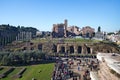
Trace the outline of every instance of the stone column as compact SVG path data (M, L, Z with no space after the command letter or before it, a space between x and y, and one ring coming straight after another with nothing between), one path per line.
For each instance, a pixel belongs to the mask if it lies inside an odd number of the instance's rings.
M18 33L18 39L17 39L19 42L20 38L20 33Z
M84 47L82 45L81 47L81 54L85 54L84 51Z
M57 53L61 52L60 51L60 45L58 43L57 48Z
M80 47L82 47L82 54L87 54L88 52L87 51L87 47L84 45Z
M16 37L16 41L18 41L17 35Z
M93 48L90 48L90 53L93 54Z
M65 49L65 53L67 53L68 47L68 45L66 44L64 45Z
M30 33L30 37L29 37L31 41L32 37L32 33L30 31L29 35Z
M24 39L24 34L25 33L21 32L22 36L22 42Z
M78 54L78 46L76 45L74 45L74 54Z

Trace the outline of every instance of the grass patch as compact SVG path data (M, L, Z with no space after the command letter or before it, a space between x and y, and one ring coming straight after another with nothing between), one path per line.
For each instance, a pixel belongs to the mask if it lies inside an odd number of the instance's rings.
M53 63L49 63L51 64L43 64L37 65L27 66L27 70L23 73L23 77L19 79L16 80L32 80L32 78L34 78L38 80L50 80L51 78L54 66Z
M68 42L81 43L92 43L90 42L94 43L101 42L98 40L89 39L79 38L60 38L64 41L62 42L68 43ZM32 40L31 41L31 42L38 43L42 42L41 43L47 42L51 39L41 38L36 38ZM60 40L59 38L53 38L52 41L53 43L57 43L61 41Z
M0 79L1 80L32 80L32 78L35 78L37 80L50 80L51 78L54 67L54 63L49 63L45 64L41 64L35 65L26 66L16 67L12 72L7 75L7 77ZM26 67L27 68L25 72L22 74L22 78L14 78L13 76L17 74L23 67ZM0 71L2 73L8 70L8 68L4 68L4 69Z
M22 68L15 68L12 72L7 75L8 76L2 79L3 80L15 80L13 77L14 75L18 73L21 69Z
M0 69L0 74L1 74L7 71L9 68L4 67L1 71Z

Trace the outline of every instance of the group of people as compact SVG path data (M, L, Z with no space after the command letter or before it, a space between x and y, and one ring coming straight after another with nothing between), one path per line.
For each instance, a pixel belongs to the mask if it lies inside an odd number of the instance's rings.
M78 61L77 66L78 71L81 71L79 70L84 71L83 76L83 80L91 80L90 77L90 71L95 70L97 70L99 66L99 61L97 59L93 59L89 58L91 59L87 58L83 58L76 60ZM86 65L86 69L84 69L85 67ZM85 70L82 70L83 69Z
M80 62L77 63L78 67L78 70L80 70L80 65L84 67L85 66L87 66L92 72L92 70L96 70L99 66L99 61L97 59L93 59L84 58L77 60Z
M54 68L52 80L65 80L73 76L73 71L69 70L69 63L68 65L66 61L66 64L65 62L61 60L62 61L57 61L55 64L55 68Z
M82 76L83 79L81 80L91 80L90 77L90 71L95 69L98 68L99 63L97 59L82 58L80 59L78 59L77 62L77 67L78 71L83 71L83 75L80 74L75 77L75 76L72 70L71 70L74 65L74 60L58 60L56 61L53 73L51 80L67 80L71 78L74 80L78 80L77 76L78 77L79 77L80 80L82 75L83 77Z

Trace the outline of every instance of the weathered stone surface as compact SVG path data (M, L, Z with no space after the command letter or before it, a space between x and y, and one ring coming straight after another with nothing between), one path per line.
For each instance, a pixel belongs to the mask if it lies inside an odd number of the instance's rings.
M70 42L66 43L54 43L50 42L38 43L32 43L31 45L31 42L27 42L20 44L12 45L12 49L16 49L20 51L25 50L40 50L44 52L53 53L63 53L78 54L96 54L97 52L110 53L120 53L120 47L119 49L116 45L108 43L70 43L72 42L68 43ZM6 48L3 49L7 50L11 50L11 47L7 47L6 45Z
M103 63L100 63L100 71L99 69L98 73L100 80L120 80L120 79L113 74L111 73L109 68L105 62L101 62Z

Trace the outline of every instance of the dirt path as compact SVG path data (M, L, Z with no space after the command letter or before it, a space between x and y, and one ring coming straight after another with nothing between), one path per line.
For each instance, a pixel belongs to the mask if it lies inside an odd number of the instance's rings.
M77 62L78 61L74 60L74 64L72 65L72 69L71 69L74 73L78 73L81 77L82 78L76 80L83 80L83 77L85 70L89 69L86 67L88 66L84 66L80 65L80 70L78 70L78 67ZM74 80L72 78L68 80Z

